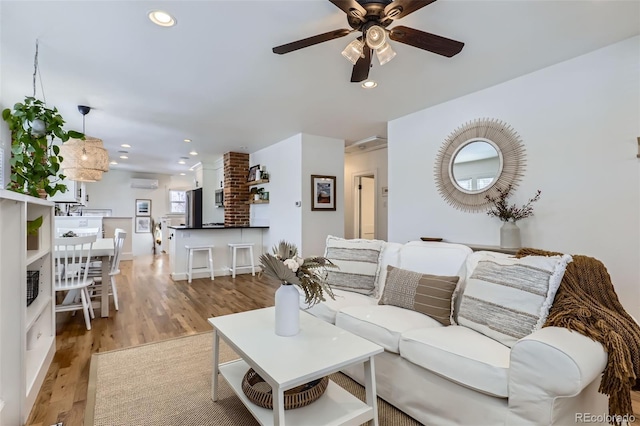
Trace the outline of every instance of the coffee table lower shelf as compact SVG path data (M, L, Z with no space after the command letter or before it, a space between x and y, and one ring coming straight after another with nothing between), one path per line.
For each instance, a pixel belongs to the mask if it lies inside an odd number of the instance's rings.
M285 410L285 425L316 425L320 426L359 425L372 419L372 408L330 380L326 391L318 400L307 406L290 410ZM274 425L274 411L259 406L250 401L243 392L241 385L243 377L250 367L243 359L219 365L219 371L254 417L263 425Z

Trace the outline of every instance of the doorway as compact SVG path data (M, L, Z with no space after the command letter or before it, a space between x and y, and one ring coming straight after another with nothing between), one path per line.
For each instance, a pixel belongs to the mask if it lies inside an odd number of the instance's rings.
M357 238L366 239L376 239L376 183L374 174L364 174L355 176L354 189L354 203L355 223L354 230Z

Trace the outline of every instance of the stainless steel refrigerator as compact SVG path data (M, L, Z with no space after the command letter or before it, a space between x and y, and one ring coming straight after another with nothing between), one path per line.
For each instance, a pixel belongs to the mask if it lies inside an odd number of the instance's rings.
M186 191L186 218L185 225L190 228L202 228L202 213L203 201L202 188L196 188L198 189L190 190Z

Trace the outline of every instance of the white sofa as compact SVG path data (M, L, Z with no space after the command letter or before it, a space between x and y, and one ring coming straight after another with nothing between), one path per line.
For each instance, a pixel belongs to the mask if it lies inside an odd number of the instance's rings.
M427 315L390 305L377 305L383 288L376 297L335 289L336 297L307 309L309 313L379 344L386 350L375 358L377 392L379 396L425 425L560 425L584 423L588 415L591 424L607 424L608 402L606 397L598 392L600 378L608 357L601 344L568 329L551 327L543 328L521 339L510 348L469 328L457 325L444 326ZM387 265L422 273L438 275L459 275L461 279L456 290L458 304L467 276L465 262L472 252L467 246L447 243L414 241L405 244L385 243L381 254L380 285L384 285ZM360 383L364 383L363 368L348 368L344 372ZM301 297L301 308L307 308Z

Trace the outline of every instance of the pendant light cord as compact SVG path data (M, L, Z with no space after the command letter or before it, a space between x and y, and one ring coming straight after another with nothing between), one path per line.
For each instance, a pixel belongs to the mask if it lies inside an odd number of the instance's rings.
M43 101L46 105L46 99L44 93L44 89L41 74L38 65L38 59L39 41L40 40L36 39L35 51L34 62L33 85L33 97L36 98L36 82L37 76L40 77L40 84L42 93Z

